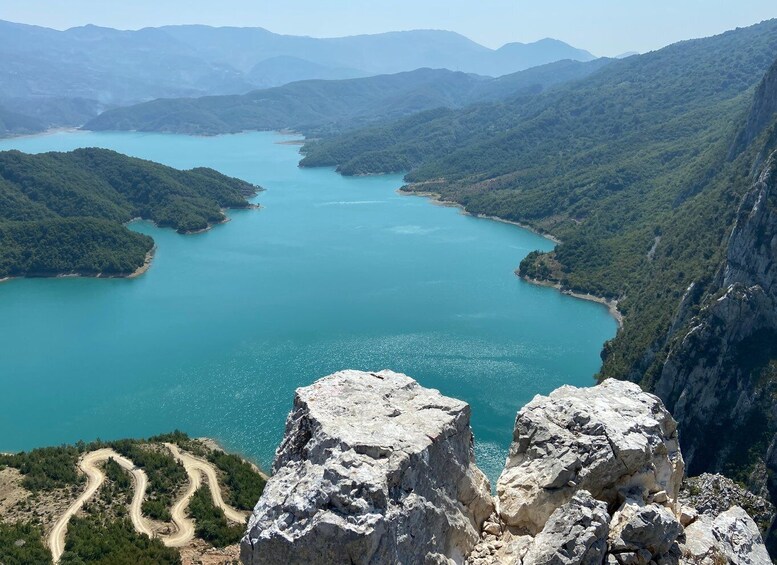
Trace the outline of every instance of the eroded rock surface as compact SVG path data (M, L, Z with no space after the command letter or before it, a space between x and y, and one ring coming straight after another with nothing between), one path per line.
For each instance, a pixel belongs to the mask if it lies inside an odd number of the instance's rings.
M297 391L284 439L276 454L272 477L250 520L240 554L245 564L373 565L767 565L770 561L755 521L736 503L753 500L723 477L706 477L687 482L679 498L684 468L676 424L659 399L631 383L611 380L592 388L563 387L547 396L538 396L518 413L509 457L499 482L496 508L486 479L474 464L468 405L424 388L405 375L390 372L368 373L344 370Z
M581 490L589 491L594 497L616 508L627 498L639 498L647 504L655 494L662 493L669 504L676 500L683 474L683 461L679 448L676 423L657 397L643 392L636 384L621 381L609 380L599 386L590 388L560 387L548 397L537 396L517 414L513 441L505 469L499 479L497 486L501 518L507 526L535 534L542 530L549 516Z
M722 564L741 565L771 565L771 561L762 540L758 527L749 515L741 507L735 506L713 518L709 515L702 515L685 529L685 541L682 547L682 563L690 565L718 565Z
M298 389L287 423L285 436L276 453L272 476L253 513L241 547L241 558L245 564L413 564L462 563L480 538L482 524L494 509L488 480L474 464L469 405L441 395L438 391L426 389L407 376L387 371L376 373L345 371L324 378L308 387Z

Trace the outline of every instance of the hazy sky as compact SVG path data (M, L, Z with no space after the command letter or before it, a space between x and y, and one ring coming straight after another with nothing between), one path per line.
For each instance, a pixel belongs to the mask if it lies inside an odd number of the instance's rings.
M777 1L771 0L310 0L0 0L0 19L35 24L62 29L89 23L125 29L180 23L200 23L214 25L260 26L279 33L325 37L410 29L446 29L459 32L482 44L494 47L513 41L529 42L546 37L555 37L599 55L613 56L628 51L648 51L682 39L710 35L777 16Z

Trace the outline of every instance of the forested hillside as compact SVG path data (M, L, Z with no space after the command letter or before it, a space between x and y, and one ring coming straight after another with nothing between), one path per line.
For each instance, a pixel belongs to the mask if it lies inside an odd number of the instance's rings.
M753 98L753 90L777 55L777 19L710 38L683 42L648 54L614 62L594 75L533 98L473 106L459 111L434 111L307 145L302 166L335 165L345 174L408 170L406 192L433 192L465 206L469 211L519 221L555 235L563 241L552 254L531 254L520 267L525 276L556 281L566 288L617 299L627 321L616 339L606 347L602 376L639 376L644 369L643 357L653 349L670 322L674 309L691 281L710 275L719 263L723 243L740 198L748 186L752 154L728 162L729 153Z
M171 227L182 233L202 230L225 219L223 208L251 206L246 198L256 192L257 187L204 168L183 171L101 149L80 149L69 153L51 153L32 155L11 151L0 153L0 278L10 276L47 276L70 273L113 276L128 275L143 266L153 246L153 239L127 229L123 224L134 218L148 219L163 227Z
M315 80L298 82L271 89L255 91L245 95L156 100L138 105L108 111L87 123L83 128L91 130L125 130L203 134L231 133L248 130L292 129L314 136L329 135L377 122L413 115L421 111L438 108L460 108L472 103L519 96L532 97L552 86L591 75L609 63L609 59L600 59L586 63L566 60L534 68L495 79L441 69L421 69L404 73L338 81Z

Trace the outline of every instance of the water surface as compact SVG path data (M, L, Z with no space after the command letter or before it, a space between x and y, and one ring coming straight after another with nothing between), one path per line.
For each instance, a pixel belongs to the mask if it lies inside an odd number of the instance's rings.
M1 141L0 148L37 152L98 145L181 168L208 166L266 187L255 199L263 209L230 212L231 221L204 234L184 236L142 222L132 227L153 236L159 249L148 273L134 280L60 279L13 280L0 285L0 452L80 440L144 436L179 428L193 435L207 435L269 467L296 388L343 368L397 370L472 404L478 463L494 480L503 464L516 411L534 396L564 384L591 385L603 341L613 336L617 326L604 307L522 282L512 273L529 250L553 248L548 240L511 225L462 215L457 209L433 205L428 199L397 195L401 176L343 178L330 169L298 169L298 147L276 143L284 138L268 132L203 138L159 134L71 132Z

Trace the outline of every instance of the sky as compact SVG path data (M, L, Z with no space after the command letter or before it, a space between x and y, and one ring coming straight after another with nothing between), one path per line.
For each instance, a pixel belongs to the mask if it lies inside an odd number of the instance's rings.
M680 40L711 35L777 17L777 1L773 0L271 0L0 0L0 19L61 29L88 24L125 29L172 24L197 23L218 26L259 26L278 33L327 37L412 29L445 29L458 32L484 45L495 48L512 41L530 42L547 37L557 38L601 56L614 56L631 51L646 52Z

